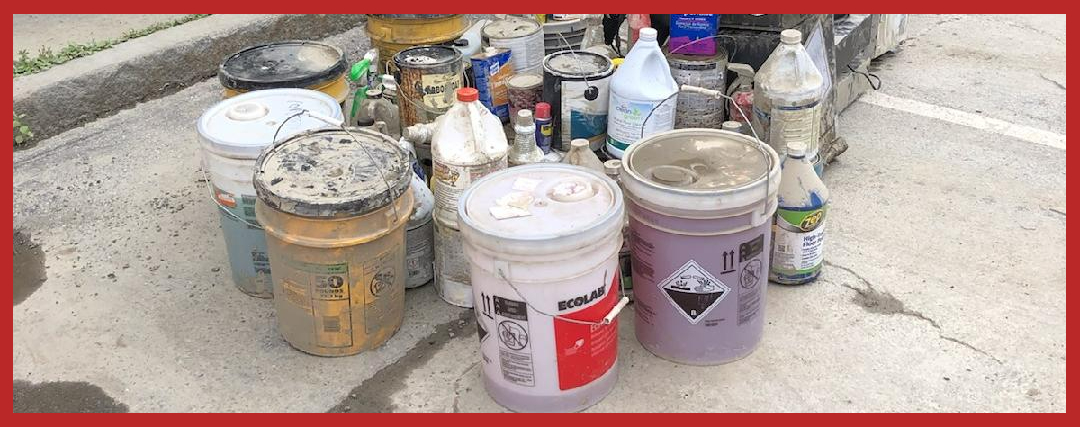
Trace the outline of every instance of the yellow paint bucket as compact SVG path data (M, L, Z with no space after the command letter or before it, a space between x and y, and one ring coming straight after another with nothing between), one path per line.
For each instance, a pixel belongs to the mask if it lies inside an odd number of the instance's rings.
M378 50L379 60L382 65L379 71L386 71L386 64L390 62L398 52L407 48L420 45L437 45L453 42L463 35L470 25L467 15L456 14L367 14L366 32Z
M321 43L309 41L286 41L248 47L226 58L219 68L219 80L224 88L223 97L228 98L249 91L280 88L302 88L324 92L337 100L344 110L345 102L349 95L349 84L346 77L348 66L344 53L336 47Z
M299 350L321 356L345 356L377 347L387 341L401 325L404 311L405 267L405 227L415 202L409 187L411 170L407 154L390 138L368 129L350 128L313 131L289 139L264 152L256 163L255 186L258 197L255 214L265 230L274 285L274 301L280 330L286 341Z

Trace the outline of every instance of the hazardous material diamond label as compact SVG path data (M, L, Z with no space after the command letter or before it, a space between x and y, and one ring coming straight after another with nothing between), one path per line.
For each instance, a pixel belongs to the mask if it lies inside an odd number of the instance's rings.
M693 260L690 260L667 278L658 284L669 301L692 324L696 324L725 298L731 289L713 276Z

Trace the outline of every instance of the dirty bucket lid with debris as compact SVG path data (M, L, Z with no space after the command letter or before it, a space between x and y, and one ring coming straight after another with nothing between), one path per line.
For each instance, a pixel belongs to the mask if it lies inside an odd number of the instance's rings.
M308 88L322 85L333 81L344 75L348 67L344 53L336 47L312 41L285 41L249 47L228 57L220 66L218 75L221 83L224 87L235 90L248 91L277 88Z
M347 132L341 129L330 129L307 132L280 143L262 154L256 163L254 186L260 200L268 206L282 212L305 217L334 218L360 216L389 205L409 189L411 170L407 155L392 139L372 130L350 127Z

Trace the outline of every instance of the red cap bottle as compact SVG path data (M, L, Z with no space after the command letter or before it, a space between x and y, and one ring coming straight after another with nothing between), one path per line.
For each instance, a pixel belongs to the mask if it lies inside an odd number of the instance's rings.
M466 87L457 89L456 93L458 101L466 102L470 102L477 101L479 97L478 90L474 88L470 88Z
M551 105L545 102L540 102L535 105L535 112L534 116L538 119L546 119L551 117Z

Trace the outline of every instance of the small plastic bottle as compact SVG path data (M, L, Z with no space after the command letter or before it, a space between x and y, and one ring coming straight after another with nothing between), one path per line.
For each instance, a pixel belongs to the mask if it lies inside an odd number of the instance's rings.
M570 146L571 148L561 162L584 167L606 174L605 166L594 152L590 150L590 140L579 138L571 141Z
M816 173L810 160L807 145L800 140L787 144L787 156L782 164L782 177L778 192L778 207L774 218L772 254L769 278L776 283L792 285L804 284L814 281L821 273L824 257L825 222L830 193Z
M532 163L536 163L542 161L545 153L537 146L535 138L536 137L535 126L531 110L523 109L517 112L514 125L515 135L514 141L508 152L508 161L510 166L515 166Z
M743 123L734 120L730 120L722 123L721 128L723 130L729 131L746 135L750 133L745 129L745 128Z

